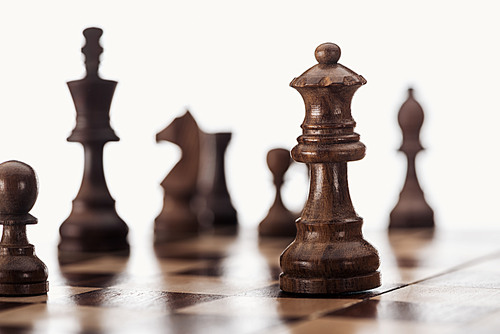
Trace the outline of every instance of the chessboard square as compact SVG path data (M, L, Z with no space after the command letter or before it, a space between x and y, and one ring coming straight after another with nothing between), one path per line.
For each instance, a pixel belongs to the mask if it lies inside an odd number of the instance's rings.
M0 317L7 311L17 308L24 307L28 305L30 305L30 303L15 301L9 302L5 301L1 301L0 304Z
M267 329L286 324L287 325L294 323L295 319L283 319L271 317L253 316L244 316L232 315L230 316L222 315L188 314L180 313L176 313L163 318L161 324L149 323L140 330L147 333L163 333L167 332L176 333L186 333L193 334L197 333L224 334L230 333L247 334L261 333Z
M228 254L223 258L211 261L207 261L204 265L197 267L193 267L186 270L177 272L176 274L183 275L221 277L223 276L229 279L258 280L276 281L281 271L279 267L279 251L276 251L271 261L269 258L261 254L257 245L257 241L253 242L239 242L235 244L228 250Z
M403 268L399 267L395 264L391 265L384 264L380 269L382 280L382 285L404 285L413 283L433 277L442 274L446 271L442 268L428 268L424 267L408 268Z
M98 268L93 272L90 265L85 264L85 267L80 267L79 264L71 267L70 270L63 272L63 276L62 283L72 286L85 287L98 287L103 288L118 285L129 285L140 284L145 281L154 281L156 284L165 275L176 273L178 271L184 271L205 266L208 261L162 260L161 262L157 262L153 265L140 267L136 266L134 268L128 267L123 272L115 271L106 272L104 268Z
M269 298L238 296L234 296L226 298L212 301L202 304L195 305L181 309L178 313L189 314L218 315L233 316L249 316L272 317L283 319L294 319L306 316L313 316L349 306L359 301L347 299L309 299L305 298L301 299L293 298Z
M84 275L121 275L125 277L141 278L154 275L158 275L164 273L173 273L203 266L211 262L207 260L175 259L158 259L153 256L152 258L148 257L151 254L140 254L129 259L121 257L102 257L97 259L65 265L60 268L63 275L71 277L80 275L84 278Z
M466 268L468 270L474 270L480 272L489 272L493 273L500 274L500 254L495 254L494 256L490 256L485 258L481 261L474 262L471 266Z
M405 321L423 323L467 323L494 312L496 308L488 307L473 307L461 305L445 304L420 304L416 303L378 300L367 300L346 308L329 313L327 316L334 317L343 317L360 318L377 319L380 321L390 320Z
M403 288L394 290L374 298L376 300L402 302L406 302L422 304L443 305L461 305L474 307L485 307L500 308L500 290L462 287L438 286L430 286L422 284L414 284Z
M492 313L485 317L481 318L462 327L462 331L459 333L498 333L500 326L500 310L496 311L497 312Z
M155 253L159 258L178 259L205 260L219 260L224 258L228 255L226 250L227 250L234 246L238 241L235 237L227 236L221 236L214 235L210 236L201 236L198 238L194 238L181 241L161 244L156 244L154 248Z
M36 303L42 303L47 302L48 298L48 294L41 294L43 295L25 296L0 296L0 305L3 303L10 303L14 302L23 303L27 303L31 304Z
M177 272L176 274L181 275L189 275L200 276L219 277L224 276L224 268L216 264L209 264L209 265L201 267L185 270Z
M32 327L34 332L73 333L98 333L121 330L122 332L128 328L136 327L145 323L153 321L166 315L166 312L158 312L154 310L131 310L120 308L107 308L58 304L50 304L41 303L30 305L22 308L10 310L0 314L0 326L15 327Z
M175 273L178 275L220 277L225 277L235 279L241 278L244 279L251 279L253 278L261 280L275 281L278 280L281 270L278 266L269 267L268 265L262 266L253 266L248 264L248 262L241 262L236 266L225 263L218 262L216 263L211 263L203 266L182 271Z
M199 268L205 266L212 261L208 260L193 260L171 259L161 259L161 261L158 261L158 274L169 274L174 273L176 274L180 272L189 270L195 268ZM133 272L135 277L137 277L138 273L142 273L141 277L144 277L151 274L156 275L155 271L153 271L151 267L146 268L142 268L144 270L138 270L141 268L135 268L131 268L131 272Z
M72 273L64 273L65 284L74 287L90 287L103 288L111 286L127 281L127 276L123 274L96 272L98 273L85 272L81 273L77 272Z
M128 257L108 256L103 256L98 258L65 265L61 265L61 272L66 273L107 273L119 273L123 272L126 267L128 263Z
M262 332L262 334L300 334L323 333L367 333L374 334L401 333L424 334L440 334L455 333L457 327L452 324L424 324L408 322L394 321L377 321L366 319L340 318L330 318L326 317L317 319L304 321L284 326L280 326L267 331Z
M187 293L209 294L220 295L234 295L243 293L247 291L265 287L271 283L267 281L249 280L238 280L214 277L195 276L170 276L149 278L141 281L133 281L125 283L121 283L113 286L118 289L129 290L142 290L163 291Z
M425 267L440 268L442 272L469 261L475 262L486 254L498 251L498 233L490 233L483 231L473 233L477 237L472 237L469 233L465 234L460 231L449 232L437 229L426 231L416 234L406 234L406 231L400 233L401 237L392 238L394 231L391 231L389 238L390 248L391 252L384 251L383 246L381 254L386 261L392 257L397 265L403 267Z
M440 286L472 288L500 289L500 275L492 271L482 271L475 268L465 268L460 270L447 273L421 282L421 284L436 286Z
M404 285L400 283L387 283L383 281L382 280L382 285L373 289L355 293L343 294L342 294L335 296L335 298L356 299L368 299L388 292L395 289L399 288Z
M184 250L182 249L175 249L168 247L164 247L161 245L156 247L156 253L159 259L163 260L166 259L185 260L189 261L190 260L194 261L197 260L222 260L228 255L217 251L201 252L195 252L191 249Z
M83 288L79 287L57 286L51 286L49 291L47 295L30 296L22 297L0 297L0 306L2 302L6 302L10 303L14 302L34 304L35 303L45 303L60 302L71 297L72 296L94 290L98 288Z
M286 296L279 286L279 282L271 285L262 288L251 290L241 294L241 296L251 297L268 298L277 298L286 297Z
M421 267L423 263L422 262L421 260L412 256L399 256L396 261L398 268L417 268Z
M224 298L224 296L218 295L199 294L158 291L140 291L124 290L112 288L107 288L76 295L73 298L74 304L79 305L101 307L113 307L122 309L143 310L154 310L168 312L175 311L176 309Z
M29 334L33 333L33 328L30 326L8 326L0 325L0 333L5 334Z

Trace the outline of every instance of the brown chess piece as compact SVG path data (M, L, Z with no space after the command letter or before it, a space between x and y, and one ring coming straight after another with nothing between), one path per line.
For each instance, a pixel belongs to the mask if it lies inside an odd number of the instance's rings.
M192 207L192 201L196 193L199 165L200 146L199 137L200 131L196 122L188 110L183 116L177 118L156 136L156 141L168 141L176 144L181 148L182 154L180 159L160 185L164 188L164 203L162 211L155 220L154 234L156 243L190 237L194 236L198 234L198 222L196 213Z
M280 288L286 292L312 294L330 294L362 291L380 286L379 257L376 249L363 239L361 228L363 221L355 212L350 198L347 179L347 162L363 159L366 147L359 140L359 135L352 131L356 124L351 115L350 106L353 94L362 85L366 83L365 79L337 62L340 57L340 48L334 43L326 43L319 46L314 52L318 63L289 84L300 93L304 100L306 108L306 115L302 125L303 133L298 139L298 145L293 148L292 155L294 160L308 164L310 171L310 193L301 217L297 220L297 237L280 256L281 271L280 278Z
M82 50L86 58L86 77L80 80L67 82L77 111L76 126L67 140L71 142L79 142L84 146L85 157L84 174L80 190L73 202L72 212L60 228L61 239L59 246L59 251L72 252L93 252L128 251L129 247L127 240L128 228L126 224L116 213L114 200L111 196L106 184L103 167L103 149L106 142L119 140L109 123L109 110L117 82L101 79L98 74L99 57L103 50L99 43L103 31L98 28L87 28L83 33L86 39L86 43Z
M8 161L0 164L0 222L3 226L2 238L0 242L0 295L17 296L38 295L47 293L49 287L47 280L48 274L47 267L35 254L33 245L29 244L26 233L26 224L37 224L37 219L29 213L35 202L38 194L38 181L34 170L27 164L17 161Z
M281 190L284 180L284 176L292 161L288 150L280 148L269 150L267 157L267 163L272 174L276 192L275 199L267 215L259 225L259 236L285 237L290 236L294 237L296 233L295 221L297 217L286 208L282 200L281 194Z
M403 140L399 151L403 152L407 157L407 173L404 185L400 193L399 200L390 215L390 219L389 228L430 228L434 227L434 213L432 209L425 200L424 194L419 184L417 177L415 164L416 156L423 148L420 142L420 130L424 120L424 113L422 108L413 95L413 89L408 89L408 97L401 107L398 116L398 122L402 130Z
M225 172L225 153L232 136L228 131L221 133L200 133L201 144L200 148L201 152L200 157L200 171L198 181L198 195L195 200L200 226L205 230L213 229L217 232L226 233L224 232L232 233L236 232L238 223L237 218L237 213L232 204L230 196L227 188Z

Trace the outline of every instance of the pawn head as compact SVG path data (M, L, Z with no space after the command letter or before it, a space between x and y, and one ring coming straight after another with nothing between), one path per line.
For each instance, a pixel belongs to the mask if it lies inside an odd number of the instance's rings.
M315 53L315 57L319 64L336 64L340 58L341 52L340 47L337 45L333 43L323 43L316 48Z
M282 175L286 172L292 162L290 154L288 150L281 148L277 148L269 151L267 155L267 163L270 169L273 174Z
M29 212L35 203L38 193L38 180L35 172L31 166L19 161L12 160L0 164L0 214L14 215L17 214L25 214Z

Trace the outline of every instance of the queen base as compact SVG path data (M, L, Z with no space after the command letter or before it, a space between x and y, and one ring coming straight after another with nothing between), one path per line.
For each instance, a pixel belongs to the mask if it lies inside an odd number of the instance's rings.
M379 270L379 260L378 253L374 247L363 238L361 231L362 221L361 217L333 222L309 222L301 218L296 222L297 234L296 238L281 255L280 262L282 270L280 277L280 287L284 292L310 294L335 294L360 292L378 287L381 283Z
M420 198L413 198L400 200L396 207L393 210L390 215L390 220L389 229L408 228L432 228L435 226L434 219L434 213L430 206L427 204L423 196Z
M356 277L342 278L310 278L290 277L282 273L280 276L280 289L286 292L310 294L337 294L359 292L372 289L381 285L380 273L378 271L370 274Z

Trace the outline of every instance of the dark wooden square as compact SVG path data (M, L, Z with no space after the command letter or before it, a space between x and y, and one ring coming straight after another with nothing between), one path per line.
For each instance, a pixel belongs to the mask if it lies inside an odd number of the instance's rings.
M77 305L103 307L113 307L127 309L134 309L147 310L145 309L172 311L189 306L218 299L225 298L225 296L219 295L172 292L148 290L128 290L112 288L105 288L99 290L91 291L73 296L72 299Z
M489 307L475 307L457 304L445 304L441 303L431 304L420 304L407 302L375 300L365 300L352 306L329 313L326 317L339 317L362 318L385 320L391 320L406 321L420 323L467 323L476 320L489 314L495 312L495 308Z

